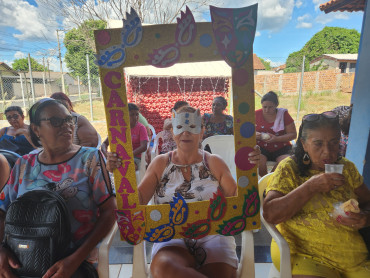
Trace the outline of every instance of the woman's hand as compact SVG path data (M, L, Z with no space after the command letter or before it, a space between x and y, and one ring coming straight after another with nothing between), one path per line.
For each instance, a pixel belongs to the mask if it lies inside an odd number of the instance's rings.
M44 278L50 278L48 277L57 278L68 278L72 276L77 270L81 262L71 258L73 256L70 256L58 261L54 264L54 265L50 267L46 273L41 277Z
M310 191L315 193L318 192L328 192L340 186L344 185L345 181L345 177L341 174L337 173L323 173L313 176L307 181L306 186L309 186Z
M336 219L337 221L343 225L356 229L358 229L357 230L367 226L367 214L363 213L365 212L356 213L350 212L346 212L346 217L339 215Z
M28 135L29 137L29 132L28 128L18 128L15 132L15 133L14 137L15 136L23 135L27 137Z
M257 145L255 146L254 147L254 151L250 152L248 156L248 159L251 164L259 164L260 157L261 153L260 147Z
M12 271L12 269L15 269L20 267L20 266L18 262L10 252L4 247L0 245L0 278L17 278Z
M260 132L256 132L256 140L261 140L261 133Z
M269 143L273 143L278 142L278 136L275 135L270 133L265 133L269 135L269 139L265 140L264 141L264 142Z
M107 159L106 164L107 170L110 172L114 172L112 171L118 168L122 165L122 161L121 160L116 153L111 152L107 152Z

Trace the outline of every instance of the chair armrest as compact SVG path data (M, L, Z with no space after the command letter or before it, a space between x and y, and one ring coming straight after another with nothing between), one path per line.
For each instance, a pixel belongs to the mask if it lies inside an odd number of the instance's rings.
M241 254L240 261L237 272L237 277L240 278L254 278L255 276L255 272L254 251L254 241L253 232L250 230L246 230L242 232L242 239Z
M145 248L145 240L137 245L134 246L133 254L132 277L137 278L146 278L150 277L150 273L148 264L147 264Z
M269 233L276 242L279 248L280 252L280 277L292 278L291 269L290 249L288 244L284 238L273 224L268 223L263 217L263 211L261 207L260 212L260 218L262 222L266 228Z
M115 235L118 229L118 226L116 221L111 230L106 236L101 243L99 247L98 269L97 267L99 278L109 278L109 250L113 241Z

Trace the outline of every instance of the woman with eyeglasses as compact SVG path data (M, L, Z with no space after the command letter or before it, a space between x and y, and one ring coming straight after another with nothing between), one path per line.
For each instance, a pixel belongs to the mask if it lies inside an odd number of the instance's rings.
M202 120L199 110L189 106L185 106L173 111L172 124L172 132L177 148L165 154L160 154L150 163L144 177L138 187L139 199L141 204L147 204L154 195L154 204L167 204L173 202L173 197L180 193L187 203L202 200L209 200L219 188L226 197L235 196L237 192L237 187L228 167L220 157L199 149L199 144L203 137L204 129L202 125ZM151 273L154 278L167 278L180 277L193 278L199 277L228 278L235 277L238 264L235 241L233 237L227 237L219 235L210 235L197 240L185 239L173 239L169 241L154 244L152 251ZM112 170L120 166L122 162L112 153L108 153L107 167ZM251 152L249 159L252 163L258 163L260 151Z
M352 277L361 278L370 277L370 263L366 246L358 230L370 225L370 192L364 183L363 179L353 163L345 158L339 156L340 127L338 117L334 112L330 111L320 114L311 114L304 116L300 128L294 155L281 161L279 165L270 179L266 191L266 196L263 203L264 217L268 222L275 224L288 243L290 248L292 271L293 277ZM271 249L271 256L274 264L279 270L280 262L279 250L276 243L272 240ZM343 165L342 173L325 171L325 164L339 164ZM358 201L360 211L356 207L356 201L352 200L353 210L344 210L344 204L352 198Z
M114 214L116 207L115 195L111 185L103 156L96 148L82 147L72 143L75 119L64 105L56 100L50 98L37 101L29 111L30 122L29 131L34 145L44 147L39 153L26 155L16 161L7 184L3 189L0 198L0 241L3 241L5 216L9 205L21 195L28 191L40 189L55 191L66 201L70 217L72 240L70 244L71 254L57 262L47 271L43 277L71 277L85 259L93 263L96 258L96 246L111 229L115 221ZM12 268L17 268L18 264L3 245L0 249L0 272L3 277L13 277Z
M277 94L271 90L263 96L261 100L262 107L263 108L255 111L256 123L256 135L257 143L260 147L262 153L258 169L259 173L261 177L267 174L267 161L277 161L272 171L276 168L279 162L290 155L292 148L290 141L296 139L297 135L295 124L287 109L283 108L278 108L279 102Z
M10 106L5 110L5 114L6 118L11 126L9 127L5 127L0 130L0 145L4 148L22 155L26 154L30 152L37 147L33 144L28 131L28 125L24 123L24 115L21 107L17 106Z

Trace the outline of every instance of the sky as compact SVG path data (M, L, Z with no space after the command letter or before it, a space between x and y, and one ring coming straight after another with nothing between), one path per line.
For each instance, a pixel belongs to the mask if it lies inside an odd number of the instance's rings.
M326 26L344 27L361 31L363 12L334 12L327 14L319 10L319 5L328 1L322 0L229 0L209 0L210 4L221 7L236 8L258 3L258 13L257 30L254 45L254 53L268 61L274 66L284 64L289 54L302 48L311 37ZM42 65L44 59L46 66L48 60L51 70L60 71L58 56L57 30L68 30L74 27L70 19L57 14L47 5L34 0L0 0L0 62L6 62L10 67L15 59L27 57L28 53ZM196 16L196 21L209 21L209 10ZM64 31L59 31L61 46L62 58L66 51L63 43ZM86 0L91 4L102 1ZM64 3L68 0L58 0ZM63 71L69 71L65 67Z

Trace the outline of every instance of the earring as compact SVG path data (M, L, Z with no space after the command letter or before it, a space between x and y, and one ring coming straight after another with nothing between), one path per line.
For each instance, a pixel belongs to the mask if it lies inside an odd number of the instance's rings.
M304 155L302 160L304 165L309 165L311 162L310 158L307 152L304 154Z

